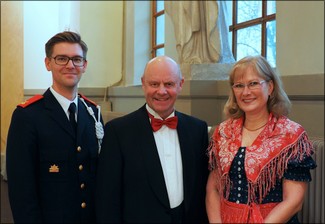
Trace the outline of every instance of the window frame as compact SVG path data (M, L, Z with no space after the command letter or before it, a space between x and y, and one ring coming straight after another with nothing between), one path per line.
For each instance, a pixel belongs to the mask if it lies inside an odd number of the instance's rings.
M156 43L157 35L157 18L165 14L165 10L164 9L157 12L157 1L155 0L153 1L152 2L152 23L152 33L151 38L151 56L152 58L156 57L157 53L157 50L161 49L165 47L165 43L158 44Z
M267 22L276 21L276 13L271 14L267 16L267 0L262 0L262 13L261 17L246 21L239 23L237 23L238 6L237 1L233 0L233 5L232 12L233 10L232 21L232 25L229 26L229 32L232 32L232 50L233 56L237 62L237 32L240 30L251 27L257 25L261 25L261 56L266 57L267 42L266 38L267 32L266 26Z

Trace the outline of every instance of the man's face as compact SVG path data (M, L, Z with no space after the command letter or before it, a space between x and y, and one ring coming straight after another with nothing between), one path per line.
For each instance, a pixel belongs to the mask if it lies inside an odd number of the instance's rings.
M178 95L181 91L184 79L180 77L178 73L178 69L177 65L165 60L157 60L148 64L143 77L142 78L142 86L146 100L147 104L156 112L163 118L167 118L174 110L174 105Z
M73 43L62 42L57 44L53 46L53 52L50 58L45 57L45 63L47 70L52 72L53 82L53 88L60 93L62 91L70 89L76 89L79 82L83 73L84 73L87 66L87 60L84 65L80 67L75 66L71 60L68 61L68 64L64 65L60 65L56 64L54 57L59 56L67 56L71 58L74 57L83 57L83 52L81 47L79 44Z

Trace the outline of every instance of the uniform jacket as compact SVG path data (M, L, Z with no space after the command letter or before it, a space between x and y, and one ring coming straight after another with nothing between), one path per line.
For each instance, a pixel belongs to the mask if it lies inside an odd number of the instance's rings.
M94 119L88 113L84 104L78 99L78 120L77 136L73 131L68 119L60 104L48 89L44 94L42 98L24 108L18 106L13 114L7 141L7 169L9 198L13 216L15 222L32 223L43 222L66 223L94 222L94 188L99 145L96 136ZM94 111L97 118L98 111L95 105L85 101Z
M97 221L101 223L117 223L121 222L126 223L171 223L170 206L162 169L153 133L146 108L145 105L138 110L128 115L111 121L105 125L105 135L99 159L96 196L96 211ZM206 154L208 143L207 124L195 118L176 111L178 122L177 130L181 151L183 171L184 195L184 202L185 213L183 218L183 222L203 223L207 221L205 207L205 189L208 172L208 158Z

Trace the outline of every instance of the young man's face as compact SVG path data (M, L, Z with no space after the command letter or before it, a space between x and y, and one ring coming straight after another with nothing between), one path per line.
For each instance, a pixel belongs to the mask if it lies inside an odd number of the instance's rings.
M62 42L57 44L53 46L53 52L50 58L45 57L45 63L47 70L52 72L53 82L53 87L56 91L60 92L60 90L76 89L79 82L83 73L84 73L87 66L87 61L85 61L83 66L77 67L73 63L70 59L66 65L60 65L56 63L54 57L61 56L66 56L71 58L74 57L83 57L83 52L81 47L79 44L73 43Z

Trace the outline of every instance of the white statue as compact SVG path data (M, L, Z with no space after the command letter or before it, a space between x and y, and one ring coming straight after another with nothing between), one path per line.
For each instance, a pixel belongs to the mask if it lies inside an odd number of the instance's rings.
M208 63L215 63L219 61L220 55L220 41L219 32L217 27L218 11L218 5L216 1L165 1L165 11L171 17L174 27L175 35L177 44L176 47L179 57L179 63L197 64Z

